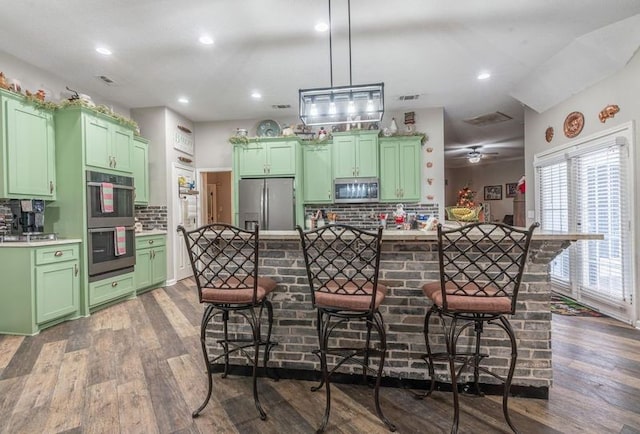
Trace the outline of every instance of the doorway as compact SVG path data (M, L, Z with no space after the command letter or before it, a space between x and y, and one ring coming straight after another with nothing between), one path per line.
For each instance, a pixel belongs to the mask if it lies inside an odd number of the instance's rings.
M233 224L231 178L231 171L227 170L221 171L212 171L200 172L202 191L202 203L201 224L210 224L215 222Z

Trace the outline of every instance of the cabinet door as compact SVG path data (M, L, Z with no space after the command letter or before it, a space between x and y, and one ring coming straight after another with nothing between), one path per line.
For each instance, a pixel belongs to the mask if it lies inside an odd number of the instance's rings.
M151 280L151 284L154 284L164 282L166 279L166 248L162 247L154 247L152 250L152 261Z
M148 204L149 187L148 176L148 146L145 142L137 141L134 141L133 154L133 173L135 189L135 204L139 204L144 205Z
M303 147L303 200L307 203L332 203L332 181L331 158L331 150L330 145L322 145L316 146L307 145Z
M401 198L406 201L416 201L420 200L420 188L421 176L420 169L421 165L420 156L420 143L408 142L401 142L398 147L398 160L399 164L398 177L398 186L401 192Z
M151 277L151 270L152 266L151 255L151 249L141 249L136 251L136 261L134 275L135 284L135 288L138 289L147 287L152 284Z
M89 286L89 306L91 307L128 295L135 295L134 276L134 272L90 283Z
M39 324L60 318L73 313L79 310L79 266L78 261L68 261L68 262L49 264L36 267L36 320Z
M370 136L363 136L357 137L356 158L356 176L361 177L378 177L378 143L377 136Z
M333 165L333 176L336 178L347 178L356 176L356 144L355 137L351 136L338 136L333 139L332 159Z
M261 176L266 174L266 154L264 146L253 143L252 144L241 146L235 148L238 165L239 176Z
M293 143L287 142L279 143L275 142L266 144L265 148L266 154L266 163L267 175L289 175L294 176L295 174L296 151Z
M118 171L130 173L133 171L132 151L133 145L133 134L131 130L114 125L111 125L111 156L113 160L112 168Z
M113 165L113 160L110 151L110 126L108 122L93 117L87 116L84 123L85 129L85 145L86 165L93 166L102 168L111 169Z
M398 175L399 167L398 144L393 142L385 142L380 145L380 200L385 201L394 201L400 198L398 181L399 173Z
M6 98L5 108L6 115L7 155L8 180L7 193L11 195L15 195L53 199L55 184L55 154L53 120L52 114L34 107L26 103Z

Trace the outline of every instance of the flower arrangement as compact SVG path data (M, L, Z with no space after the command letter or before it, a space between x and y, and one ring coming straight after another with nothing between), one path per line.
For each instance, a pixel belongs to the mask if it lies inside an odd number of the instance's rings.
M476 192L472 191L468 186L462 187L462 189L458 191L458 196L456 205L462 207L472 208L475 206L474 197Z

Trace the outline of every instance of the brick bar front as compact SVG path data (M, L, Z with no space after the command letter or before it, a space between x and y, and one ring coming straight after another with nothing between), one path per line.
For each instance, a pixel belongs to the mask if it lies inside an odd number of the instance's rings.
M434 232L412 231L384 231L379 279L390 288L380 310L385 322L388 352L383 375L388 378L413 383L426 378L426 365L420 357L425 351L423 328L424 317L430 304L420 289L423 283L439 279L436 236ZM319 347L316 326L316 312L312 307L304 263L297 231L265 231L260 233L260 275L274 278L279 284L270 297L274 308L273 340L279 343L272 351L269 366L294 371L320 371L319 358L311 352ZM533 238L518 298L517 313L510 319L518 342L518 359L513 386L543 390L545 395L552 383L551 328L549 262L572 242L581 239L594 239L584 234L550 234L536 233ZM504 375L507 370L510 351L506 334L496 326L486 326L484 333L484 352L490 355L484 364L491 364L494 371ZM362 344L365 333L364 323L352 323L334 332L338 346L349 346L350 342ZM221 337L219 324L214 322L207 331L211 351L216 354L221 349L213 342ZM446 365L441 365L436 374L439 382L447 383L449 378ZM355 365L346 364L338 371L347 374L356 374L362 371ZM443 350L443 339L432 334L433 351ZM240 356L231 359L233 365L246 365L246 359ZM237 333L247 332L247 327L241 321L235 324ZM481 377L481 383L490 384L497 382L492 376ZM430 333L436 331L438 325L434 322ZM461 344L472 343L471 339L461 340Z

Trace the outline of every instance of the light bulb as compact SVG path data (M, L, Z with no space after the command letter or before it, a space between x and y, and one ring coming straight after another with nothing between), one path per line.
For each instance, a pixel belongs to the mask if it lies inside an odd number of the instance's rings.
M373 100L369 99L367 103L366 110L368 112L372 112L374 111Z
M329 106L329 114L335 116L336 114L336 107L335 102L331 102Z
M315 103L312 103L310 109L310 115L313 116L317 116L318 114L318 112L317 107Z
M355 105L353 101L349 101L348 106L348 112L349 114L353 114L355 111Z

